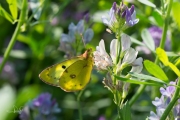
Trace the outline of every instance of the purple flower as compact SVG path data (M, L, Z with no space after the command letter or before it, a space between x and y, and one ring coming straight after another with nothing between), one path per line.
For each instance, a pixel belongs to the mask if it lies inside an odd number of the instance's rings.
M162 29L156 26L153 26L148 29L155 43L155 46L158 47L159 46L162 35ZM171 46L170 35L168 32L167 34L165 46L165 50L169 50L167 51L171 50Z
M83 39L86 44L90 42L92 39L94 35L94 33L92 29L90 28L85 29L84 20L80 20L76 26L74 23L71 23L68 27L68 34L66 34L62 33L60 40L60 48L59 48L60 50L65 52L66 54L67 55L72 57L71 55L75 54L73 53L76 52L74 47L77 46L79 46L79 43L78 45L74 45L80 42L74 42L77 40L81 40L83 36Z
M175 87L173 86L169 86L165 88L162 88L161 86L160 91L162 95L161 98L156 97L154 101L152 101L153 105L157 106L156 107L156 115L155 113L151 111L150 114L149 120L159 120L167 107L170 102L173 95L175 91ZM174 118L176 120L178 120L180 116L180 99L179 99L173 108L171 112L172 112L174 116L169 115L168 117L169 119L173 119ZM177 83L175 82L170 82L170 85L174 85Z
M60 112L61 111L58 107L58 105L55 100L51 100L52 95L48 93L44 93L40 95L36 98L28 103L28 104L23 110L20 115L21 120L29 120L27 119L31 116L29 115L33 115L33 118L36 120L46 119L51 120L56 120L56 117L53 115ZM36 112L36 114L30 113L31 112Z
M139 19L136 19L136 12L134 8L134 5L131 6L131 8L129 8L125 5L124 4L120 4L120 6L117 5L116 2L114 2L109 12L109 16L108 17L104 16L102 16L102 22L107 26L115 33L118 29L118 33L120 29L121 31L127 29L125 28L131 27L136 24L138 23Z
M126 20L126 25L131 27L139 22L139 19L136 19L136 12L134 8L134 5L132 5L130 9L126 8L125 14L126 12L125 16Z
M116 11L116 7L114 6L116 6L116 2L114 2L112 8L110 9L108 18L107 18L104 16L102 16L102 22L110 28L111 30L115 32L115 30L118 26L118 22L115 15Z
M156 47L158 47L160 43L162 35L162 29L156 26L153 26L148 29L148 30L150 33L154 41ZM171 34L167 33L167 36L165 44L165 50L170 51L171 50L171 46L170 35ZM135 48L139 51L142 51L146 54L150 54L151 52L147 47L143 46L138 46Z

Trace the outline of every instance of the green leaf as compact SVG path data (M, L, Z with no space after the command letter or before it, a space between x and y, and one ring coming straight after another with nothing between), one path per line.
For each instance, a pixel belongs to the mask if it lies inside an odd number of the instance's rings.
M164 81L160 79L147 75L135 73L129 72L130 75L137 78L145 80L155 81L156 82L166 84L167 82L168 81Z
M136 79L125 78L115 75L114 75L117 79L122 81L127 82L134 84L141 84L145 85L158 86L163 86L163 84L161 83L156 82L152 81L147 81L149 80L145 81L144 81Z
M17 5L20 10L22 7L23 0L15 0L17 1Z
M121 109L120 110L120 114L121 120L131 120L131 111L130 106L128 101L126 101L123 105Z
M145 60L144 63L144 65L147 71L152 75L158 78L167 82L168 82L168 78L164 72L159 66L152 62L148 60Z
M9 5L9 7L11 14L15 21L17 19L18 9L17 8L17 4L16 0L6 0Z
M156 8L156 5L151 2L152 1L146 0L137 0L140 2L143 4L144 4L151 7Z
M13 24L13 20L12 16L1 7L1 4L0 6L0 16L4 17L5 18L10 22Z
M141 33L141 36L145 44L151 51L155 51L155 45L154 41L152 37L147 29L143 29Z
M152 15L154 18L157 24L157 25L162 27L164 23L164 21L162 17L162 15L160 15L158 11L153 11Z
M156 53L161 62L166 66L168 66L169 62L168 58L164 50L159 47L156 49Z
M180 17L179 13L180 9L180 3L178 2L174 2L172 6L172 16L174 20L177 24L179 27L180 30Z

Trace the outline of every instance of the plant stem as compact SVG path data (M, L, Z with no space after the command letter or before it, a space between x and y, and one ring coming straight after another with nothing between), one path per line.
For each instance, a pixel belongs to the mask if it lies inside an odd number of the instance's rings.
M137 100L144 90L146 86L147 85L140 85L140 86L135 95L130 99L129 104L131 107L133 105L136 100Z
M20 29L23 24L25 20L27 8L27 0L23 0L22 9L20 15L19 21L15 30L15 32L14 32L9 44L4 54L2 62L0 66L0 73L1 73L7 60L12 49L15 43L17 37L20 32Z
M165 19L165 23L163 27L163 31L161 41L160 42L160 46L158 47L163 48L164 48L165 43L166 39L167 30L169 22L169 18L172 5L173 0L170 0L169 3L168 9L167 12ZM142 93L144 90L146 86L147 85L141 85L138 90L138 92L136 92L134 96L131 98L133 100L130 100L130 105L131 107L134 103ZM157 89L159 91L159 87L155 87L151 90L153 90L152 93L151 97L153 98L157 96L158 96L159 93L158 94ZM158 58L156 55L155 64L158 64ZM164 14L164 11L163 12Z
M179 95L180 89L177 87L176 86L175 94L173 96L171 101L168 105L160 119L161 120L165 120L166 118L169 114L171 110L175 104L178 99L179 99ZM177 86L178 86L180 86L180 77L179 75Z
M168 27L169 23L170 13L172 6L173 0L170 0L168 5L166 17L165 15L165 22L164 23L162 36L159 47L163 49L164 49L166 39ZM153 90L151 96L151 98L154 98L159 96L160 94L160 93L156 91L159 90L159 87L155 87L151 90ZM156 55L155 63L158 64L159 60L157 56ZM164 11L163 13L165 13Z
M77 98L78 106L79 116L79 120L83 120L81 106L80 99L83 92L83 90L82 90L78 93Z

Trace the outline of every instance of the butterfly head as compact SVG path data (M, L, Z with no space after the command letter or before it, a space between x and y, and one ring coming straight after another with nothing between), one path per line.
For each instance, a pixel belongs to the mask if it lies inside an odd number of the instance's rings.
M87 59L88 58L92 56L92 49L90 48L86 50L82 55L83 57Z

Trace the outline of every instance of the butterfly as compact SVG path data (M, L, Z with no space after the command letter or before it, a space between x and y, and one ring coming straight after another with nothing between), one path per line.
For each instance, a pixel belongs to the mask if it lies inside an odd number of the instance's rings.
M59 87L63 90L67 92L72 92L81 90L89 83L92 69L93 67L93 58L91 55L91 49L87 49L82 55L76 57L62 62L49 67L45 69L39 74L39 78L44 82L50 85L54 86Z

